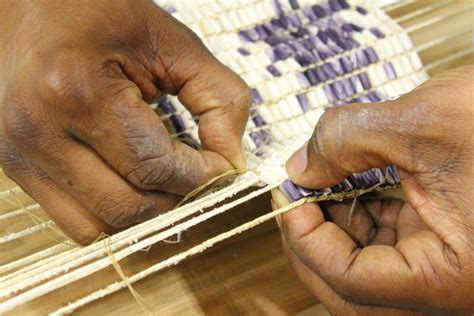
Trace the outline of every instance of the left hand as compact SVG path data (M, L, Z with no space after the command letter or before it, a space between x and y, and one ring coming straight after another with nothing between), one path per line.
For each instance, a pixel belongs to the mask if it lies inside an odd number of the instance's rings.
M434 314L471 314L474 310L474 256L473 169L474 161L473 90L474 66L468 66L449 71L434 77L411 92L395 100L376 104L352 104L327 110L319 120L311 140L290 158L286 166L290 178L294 183L307 188L322 188L337 184L352 173L392 165L397 166L405 201L395 198L376 200L363 196L358 199L350 225L348 220L352 201L340 203L333 202L304 204L282 215L279 220L283 238L283 247L296 274L333 314L409 314L419 312ZM288 203L280 192L274 193L275 207L281 207Z

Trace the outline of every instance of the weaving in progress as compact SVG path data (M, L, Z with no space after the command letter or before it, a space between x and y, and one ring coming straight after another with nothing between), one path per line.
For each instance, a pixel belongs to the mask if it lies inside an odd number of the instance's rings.
M251 88L253 100L250 110L250 116L243 139L249 169L226 174L200 188L178 207L85 247L81 247L66 240L52 220L34 214L41 208L35 203L25 206L22 190L18 187L0 192L0 196L9 206L0 213L0 222L24 215L30 216L35 225L0 236L0 244L15 243L33 238L40 231L47 230L50 237L60 239L55 245L36 249L0 265L0 314L13 311L20 306L111 266L115 267L122 279L70 302L66 302L58 309L49 311L52 316L72 313L93 302L128 287L134 296L133 284L231 237L250 229L308 201L318 201L352 199L369 192L389 190L400 186L400 179L395 166L353 174L338 185L318 190L309 190L298 186L289 180L285 168L285 163L295 150L309 140L320 117L327 109L353 103L377 102L394 99L408 92L430 78L418 55L419 48L415 48L407 33L381 9L355 0L246 0L222 1L155 0L157 4L196 33L214 56L242 78ZM159 243L180 237L182 233L245 202L250 201L278 187L293 204L256 217L249 221L219 234L143 269L137 273L125 276L118 265L121 260ZM172 136L193 147L199 148L198 126L199 118L194 116L173 96L164 96L152 107L171 131Z

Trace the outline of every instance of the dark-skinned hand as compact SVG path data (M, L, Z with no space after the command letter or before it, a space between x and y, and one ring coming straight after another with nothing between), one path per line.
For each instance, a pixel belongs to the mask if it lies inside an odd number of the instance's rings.
M102 232L109 233L170 209L188 192L224 171L245 166L241 138L246 123L251 96L245 82L214 58L193 32L148 0L57 1L53 0L21 1L5 0L0 3L0 161L6 174L15 181L40 204L67 234L82 244L90 243ZM164 94L178 95L181 102L195 115L199 115L199 135L203 149L198 151L171 138L164 124L148 105Z
M395 100L376 104L354 104L332 109L321 117L309 142L287 161L287 171L294 182L306 188L322 188L336 184L352 173L390 165L397 165L405 200L395 198L380 200L361 198L356 205L350 225L348 219L352 201L315 204L305 204L286 213L278 219L282 234L283 248L293 269L301 280L333 314L348 315L433 313L438 314L472 314L474 310L474 146L473 137L474 97L474 66L466 66L434 77L411 92ZM280 191L274 191L273 207L281 207L288 203Z

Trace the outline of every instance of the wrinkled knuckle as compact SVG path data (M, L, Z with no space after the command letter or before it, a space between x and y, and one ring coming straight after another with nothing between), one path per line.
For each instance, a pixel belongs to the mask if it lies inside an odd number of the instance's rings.
M54 55L46 69L44 71L40 83L44 97L52 103L61 103L66 106L74 101L80 100L84 97L81 84L84 70L78 66L78 60L80 56L73 52L62 52Z
M334 115L335 115L336 109L327 111L322 115L318 121L315 129L310 141L312 142L310 147L319 155L324 159L330 161L329 153L333 150L333 146L334 142L330 140L329 134L333 127Z
M132 167L130 172L127 173L126 179L134 185L134 186L143 190L152 190L164 185L172 178L175 172L175 165L172 160L168 155L164 155L164 156L141 160Z
M13 103L8 105L4 108L3 115L3 120L4 132L7 139L13 143L22 144L30 144L35 142L35 140L40 133L40 125L33 120L32 114L29 109L22 105Z
M83 246L86 246L92 243L97 240L97 239L100 235L102 233L93 227L85 226L86 227L81 226L80 228L74 229L69 232L69 235L78 243Z
M95 209L97 216L103 220L106 223L114 227L124 227L133 224L140 220L142 216L144 211L148 209L149 206L134 200L128 196L123 196L119 197L115 196L116 197L109 197L105 198L97 205Z
M237 107L241 108L245 111L248 111L253 99L251 91L249 87L243 80L239 78L239 80L236 86L236 88L238 92L234 102Z
M0 141L0 164L3 168L4 173L9 177L8 173L10 173L15 170L21 167L21 164L22 158L11 145L4 141Z

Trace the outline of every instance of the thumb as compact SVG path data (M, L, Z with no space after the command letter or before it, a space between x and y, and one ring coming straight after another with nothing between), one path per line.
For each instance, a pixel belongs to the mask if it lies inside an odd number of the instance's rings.
M408 141L406 131L400 128L400 120L401 104L397 101L386 101L388 102L365 104L353 104L341 107L336 107L324 113L318 122L311 139L291 156L286 165L287 171L291 180L302 187L311 188L322 188L331 186L341 182L352 173L361 172L372 168L381 167L393 164L403 167L401 159L406 151L405 145Z

